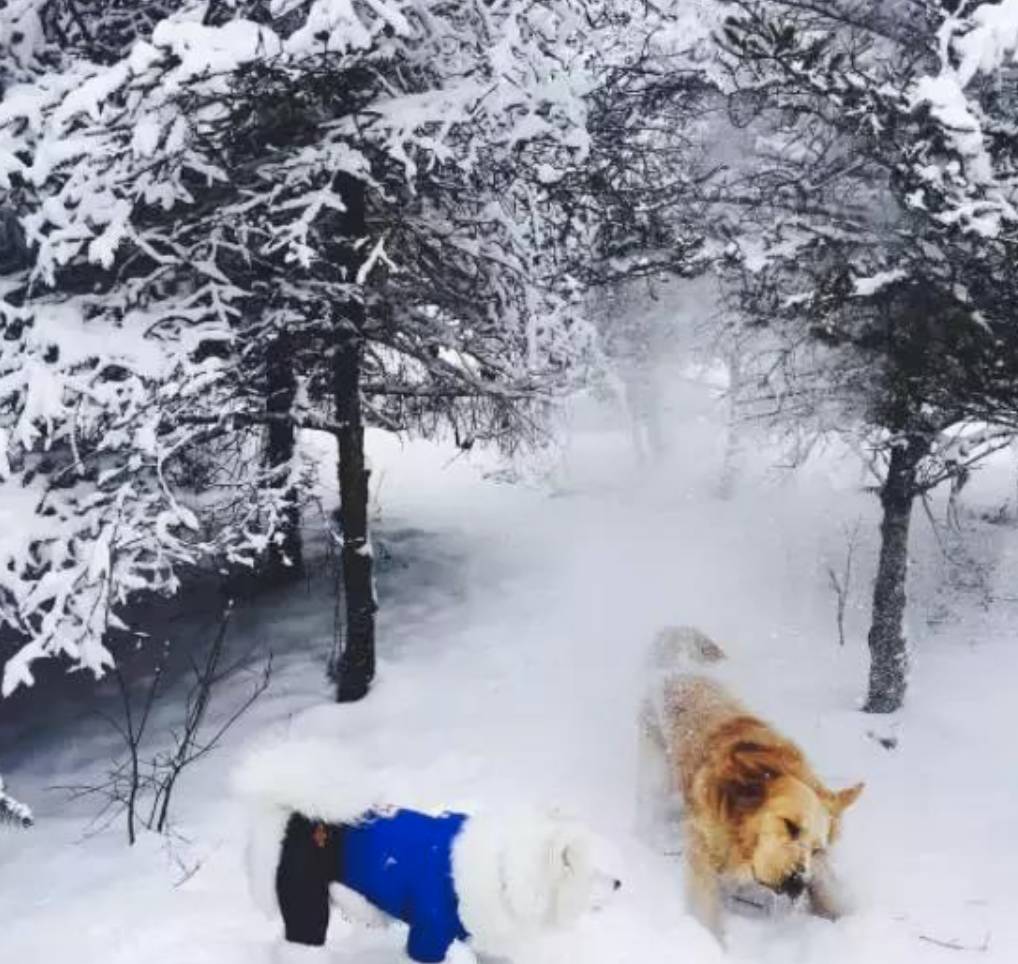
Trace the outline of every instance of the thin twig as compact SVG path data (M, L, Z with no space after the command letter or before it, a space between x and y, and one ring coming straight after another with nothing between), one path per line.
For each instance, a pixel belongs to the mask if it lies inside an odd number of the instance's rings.
M836 597L836 620L838 632L839 644L843 648L846 642L845 627L845 617L851 586L853 560L860 524L857 519L855 526L848 535L848 544L844 566L840 576L831 565L827 567L829 581Z
M919 940L947 949L966 952L985 952L989 949L991 937L991 933L987 932L982 942L978 945L962 943L956 940L944 940L923 934L918 934Z

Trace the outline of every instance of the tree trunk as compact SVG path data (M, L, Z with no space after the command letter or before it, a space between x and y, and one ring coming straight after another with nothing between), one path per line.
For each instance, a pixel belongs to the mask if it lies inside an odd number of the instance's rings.
M352 702L366 696L375 673L375 613L377 609L373 580L373 562L368 527L369 472L364 457L364 433L360 386L363 346L364 306L360 300L352 299L336 309L332 380L338 433L338 473L342 538L341 565L346 623L345 644L336 666L336 698L338 702ZM345 239L357 239L366 235L364 186L349 175L339 174L336 185L347 208L342 217L341 231ZM343 247L343 258L348 280L354 280L360 263L351 243Z
M902 707L906 688L908 667L906 643L903 633L910 524L913 503L917 493L916 482L918 465L929 450L929 444L924 438L911 436L906 443L893 448L887 474L880 496L883 512L881 527L881 544L873 598L871 626L868 637L871 658L868 695L863 711L872 713L891 713Z
M265 580L271 584L284 584L300 577L303 572L302 540L300 530L300 507L296 488L290 484L283 496L282 518L269 546L264 572ZM269 414L286 415L292 411L297 391L297 381L292 362L292 340L289 332L282 330L270 345L267 353L266 374L267 385L266 410ZM273 483L280 486L286 485L295 454L296 430L291 421L269 421L265 456L267 467L278 470L280 478Z

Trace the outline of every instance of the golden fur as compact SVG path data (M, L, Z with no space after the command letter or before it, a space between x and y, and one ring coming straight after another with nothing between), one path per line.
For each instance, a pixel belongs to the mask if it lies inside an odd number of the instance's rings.
M652 666L657 675L653 692L644 705L641 717L642 767L664 766L656 792L677 792L681 798L685 836L684 852L692 911L720 938L722 888L762 887L793 900L805 899L813 913L832 918L839 915L839 903L827 858L828 849L838 835L842 813L862 793L862 784L835 793L822 784L797 746L765 722L749 713L720 683L704 675L679 670L684 663L707 664L723 661L724 651L696 629L681 627L661 631L652 654Z

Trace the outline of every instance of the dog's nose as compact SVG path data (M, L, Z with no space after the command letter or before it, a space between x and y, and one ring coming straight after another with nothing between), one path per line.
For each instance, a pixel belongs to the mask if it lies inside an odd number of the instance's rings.
M620 890L622 886L622 881L616 878L613 883L613 890L616 891Z
M778 889L781 894L794 900L800 896L806 888L807 882L803 871L799 870L786 877Z

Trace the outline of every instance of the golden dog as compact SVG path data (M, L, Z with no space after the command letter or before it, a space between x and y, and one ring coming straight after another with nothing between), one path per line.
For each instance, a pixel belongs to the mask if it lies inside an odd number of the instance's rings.
M670 626L657 636L650 661L656 680L641 710L640 809L645 833L659 826L670 798L680 797L685 835L684 853L691 910L719 939L723 939L721 915L723 895L762 907L754 895L765 894L794 904L805 903L812 913L833 919L840 915L841 903L828 861L828 849L837 837L842 813L862 793L862 784L835 793L820 782L796 745L749 712L716 681L704 675L685 671L685 667L718 663L726 658L720 647L695 628Z

